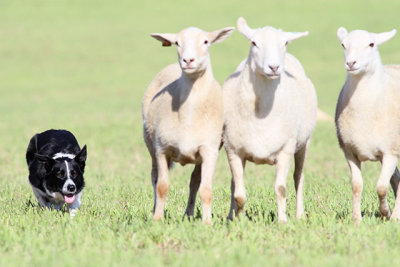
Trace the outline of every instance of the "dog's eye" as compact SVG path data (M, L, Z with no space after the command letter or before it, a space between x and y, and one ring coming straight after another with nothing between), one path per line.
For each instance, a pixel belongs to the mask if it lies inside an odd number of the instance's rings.
M65 173L62 169L61 171L57 172L56 176L58 176L56 177L61 179L64 178Z
M73 170L72 170L70 174L71 176L71 178L76 178L77 174L77 172Z

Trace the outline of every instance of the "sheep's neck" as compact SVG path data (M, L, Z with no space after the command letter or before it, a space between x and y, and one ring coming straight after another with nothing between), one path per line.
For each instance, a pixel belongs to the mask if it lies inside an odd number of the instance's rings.
M251 63L250 58L243 70L243 79L244 84L250 84L250 86L244 86L247 87L247 93L248 97L252 98L251 95L255 96L254 97L254 111L256 115L260 117L264 117L270 112L273 105L276 91L281 81L281 77L274 80L268 79L265 75L259 74L252 70Z
M190 98L195 98L199 99L201 95L208 95L208 89L211 88L210 84L214 79L210 65L204 71L198 72L191 74L187 74L183 72L180 80L181 84L179 92L179 102L181 107L185 102L190 101Z
M384 83L386 79L386 74L384 70L383 65L379 62L374 65L372 70L367 70L366 72L356 75L347 74L347 81L346 81L352 90L352 91L359 90L369 90L369 92L372 88L374 92L379 93L380 91L385 89Z

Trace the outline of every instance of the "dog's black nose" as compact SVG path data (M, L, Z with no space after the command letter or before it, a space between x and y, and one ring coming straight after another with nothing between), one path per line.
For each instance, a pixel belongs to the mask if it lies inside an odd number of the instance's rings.
M74 192L76 188L75 185L71 184L70 183L67 187L67 190L70 192Z

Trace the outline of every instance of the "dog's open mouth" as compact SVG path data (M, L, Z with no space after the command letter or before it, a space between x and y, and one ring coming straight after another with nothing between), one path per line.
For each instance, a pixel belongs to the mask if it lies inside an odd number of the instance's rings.
M74 202L75 198L75 195L73 194L66 194L65 196L64 194L64 199L66 203L70 204Z

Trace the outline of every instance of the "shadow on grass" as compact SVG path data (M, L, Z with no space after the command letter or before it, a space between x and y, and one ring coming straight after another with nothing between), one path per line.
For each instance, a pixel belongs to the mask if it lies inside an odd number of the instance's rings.
M276 219L276 215L275 212L271 211L267 212L266 211L256 212L245 210L245 215L248 219L249 221L256 222L260 221L260 217L264 222L274 223Z
M372 217L379 218L383 219L379 211L365 211L365 210L361 212L362 217ZM336 213L336 219L341 221L346 219L352 216L351 212L347 211L341 211Z
M37 211L42 211L46 209L47 209L47 208L40 206L38 202L34 201L33 201L30 199L29 199L25 202L25 206L24 211L27 212L34 210ZM52 207L48 209L52 210L53 210L57 212L65 213L69 212L67 210L67 208L65 204L61 209L57 210L52 208Z

